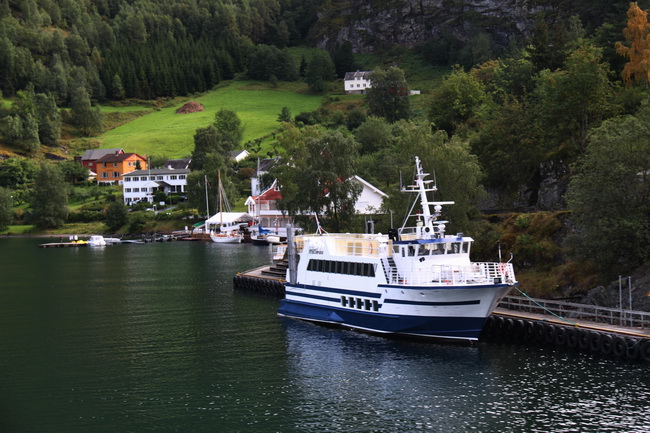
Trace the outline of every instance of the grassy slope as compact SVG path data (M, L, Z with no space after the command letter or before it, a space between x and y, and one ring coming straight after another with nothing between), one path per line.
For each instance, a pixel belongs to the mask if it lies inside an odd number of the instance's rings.
M294 115L304 111L312 111L319 107L322 99L322 95L312 95L270 87L252 82L236 81L192 100L200 103L205 107L205 111L188 114L175 114L180 105L155 111L109 131L99 137L102 148L123 148L128 152L134 152L145 155L155 155L176 158L190 155L193 149L193 137L197 128L205 127L213 121L215 113L222 107L236 112L245 127L244 142L270 134L279 127L277 118L283 106L287 106Z

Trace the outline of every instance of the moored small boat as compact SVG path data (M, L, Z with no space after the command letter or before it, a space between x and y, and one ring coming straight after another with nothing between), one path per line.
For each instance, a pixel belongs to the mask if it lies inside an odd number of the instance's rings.
M88 246L93 246L95 247L100 246L104 246L108 245L104 237L100 235L92 235L87 242Z
M243 234L230 232L228 233L210 233L210 237L213 242L218 243L241 243L243 238Z

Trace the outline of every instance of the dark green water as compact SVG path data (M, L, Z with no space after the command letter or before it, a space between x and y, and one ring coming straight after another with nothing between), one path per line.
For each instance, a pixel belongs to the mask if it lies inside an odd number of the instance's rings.
M542 348L495 344L466 347L395 341L283 319L276 317L277 299L232 291L232 278L235 272L268 263L268 250L255 246L181 242L71 249L39 249L42 239L0 239L0 432L419 432L423 431L444 432L639 432L650 431L650 367Z

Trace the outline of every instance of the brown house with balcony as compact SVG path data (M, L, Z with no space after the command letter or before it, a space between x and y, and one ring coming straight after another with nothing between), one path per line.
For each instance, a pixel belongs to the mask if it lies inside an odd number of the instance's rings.
M147 169L147 162L146 158L135 153L122 153L118 154L108 154L95 161L95 167L97 175L97 183L121 184L124 174L134 171L137 169L143 170Z
M82 156L75 157L75 161L76 160L86 167L91 171L95 173L96 171L96 161L101 158L107 155L112 155L123 154L124 150L120 148L113 148L111 149L92 149L86 150Z

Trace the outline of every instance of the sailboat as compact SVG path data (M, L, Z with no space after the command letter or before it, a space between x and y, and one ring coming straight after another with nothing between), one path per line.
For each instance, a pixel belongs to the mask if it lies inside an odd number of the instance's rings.
M223 216L223 203L225 198L226 208L230 207L226 197L225 196L225 192L221 180L220 171L218 172L219 210L219 216L220 220L218 233L210 232L210 237L213 242L220 243L241 243L244 235L239 232L239 224L228 221L224 225Z

